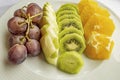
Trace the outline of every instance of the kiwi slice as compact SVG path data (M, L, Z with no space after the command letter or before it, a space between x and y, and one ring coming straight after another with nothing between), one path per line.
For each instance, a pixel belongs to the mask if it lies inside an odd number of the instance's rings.
M78 9L79 10L77 5L72 3L68 3L63 5L59 8L63 8L68 6L71 7L75 8L78 13Z
M66 19L62 20L62 21L58 23L59 26L59 30L60 32L66 28L68 28L72 26L73 27L77 28L77 29L82 31L83 34L84 32L82 25L82 22L75 19Z
M83 53L83 52L86 47L85 42L82 35L80 35L76 33L71 33L73 34L67 34L62 38L61 38L60 42L59 46L60 44L60 52L61 54L67 51L76 51L80 54Z
M66 28L62 31L59 33L59 39L60 39L66 35L69 34L76 33L82 36L83 36L83 33L79 30L73 27L69 27L71 28Z
M57 14L62 11L66 10L70 11L74 11L77 12L75 8L70 6L68 6L64 7L59 8L58 12L57 10Z
M64 54L60 55L60 57L58 59L57 63L57 67L61 70L68 73L73 74L78 73L81 69L84 64L83 59L82 61L81 55L74 51L69 51L71 52L65 52Z
M77 14L78 16L78 13L76 11L72 10L65 10L61 11L58 11L56 14L57 18L66 14L68 15L73 14Z
M80 16L76 14L72 14L68 15L69 14L65 14L62 16L57 18L57 21L58 23L65 19L76 19L81 22L80 17Z

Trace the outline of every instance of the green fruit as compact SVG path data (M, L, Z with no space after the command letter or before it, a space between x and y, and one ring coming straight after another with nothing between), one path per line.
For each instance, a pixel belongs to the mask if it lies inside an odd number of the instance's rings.
M80 17L80 16L76 14L72 14L68 15L69 14L65 14L62 16L57 18L57 21L58 23L65 19L76 19L81 22Z
M70 6L65 6L67 7L63 7L59 8L59 9L57 13L62 11L67 10L72 11L70 10L77 12L75 8Z
M42 39L41 37L40 42L40 43L45 57L47 62L51 64L56 65L58 56L59 48L58 31L59 32L57 23L56 19L56 15L55 12L52 7L49 3L46 3L43 8L43 14L44 14L40 25L44 26L41 28Z
M52 39L54 38L50 38L52 37L47 34L46 34L43 36L42 37L40 40L41 45L43 52L43 53L45 57L47 62L51 64L56 65L57 59L58 57L58 53L59 49L55 47L58 46L55 44L57 43L53 41L56 41Z
M40 26L44 26L46 24L53 25L53 27L56 26L54 27L58 27L56 19L56 15L55 12L52 7L49 3L46 3L43 8L43 17L41 21Z
M60 22L59 22L58 26L59 24L59 30L60 32L66 28L68 28L72 26L73 27L77 28L77 29L82 31L83 34L84 32L82 25L82 22L75 19L65 19L63 20Z
M73 34L66 34L62 39L61 37L60 44L60 52L61 54L67 51L75 51L79 53L80 54L84 52L82 51L84 51L86 47L85 42L83 36L76 33L71 33Z
M55 47L58 48L59 48L59 46L58 33L54 30L56 29L54 29L49 25L45 25L41 28L41 32L42 36L46 35L47 34L51 37Z
M43 11L48 11L50 13L55 14L55 10L54 12L52 5L47 2L48 3L45 3L43 7Z
M78 14L76 11L72 10L64 10L62 11L58 11L56 14L57 18L58 18L66 14L68 15L73 14L79 15Z
M66 28L62 31L59 33L59 39L60 39L66 35L69 34L76 33L82 36L83 36L83 33L79 30L73 27L69 27L71 28Z
M84 63L81 57L81 55L74 51L69 51L71 52L65 52L64 54L60 55L60 57L58 59L57 63L57 67L61 70L68 73L73 74L78 73L81 69L83 67Z
M55 37L59 36L58 35L58 29L53 27L52 26L52 25L47 24L45 25L40 29L41 33L42 37L43 36L47 33L52 36Z
M77 5L72 3L68 3L63 5L59 8L69 7L67 6L75 8L78 13L78 9L79 10Z
M51 17L45 16L44 15L40 24L41 26L45 26L43 25L48 24L53 25L53 27L56 26L54 27L58 27L57 24L56 17L55 20L51 20L50 21ZM54 16L53 15L53 17L54 17Z
M45 11L44 12L43 16L46 16L50 18L51 20L56 21L56 14L50 13L52 12Z

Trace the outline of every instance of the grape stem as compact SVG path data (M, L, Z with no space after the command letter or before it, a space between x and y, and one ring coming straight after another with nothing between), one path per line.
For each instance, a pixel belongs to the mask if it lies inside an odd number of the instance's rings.
M21 23L20 24L19 26L21 27L27 23L26 21Z
M39 13L35 15L30 17L30 19L31 19L38 16L42 15L42 11L41 13Z
M25 22L21 23L20 26L21 26L27 23L27 30L25 34L26 39L29 41L30 41L30 39L28 35L31 27L32 28L33 28L32 19L38 16L42 15L42 12L37 14L33 16L30 16L30 14L27 14L27 15L23 12L24 8L27 8L27 6L23 6L21 9L23 16L24 17L26 18Z
M28 26L27 29L25 36L29 42L30 38L28 36L30 28L31 19L30 18L30 14L28 14L28 19L26 21Z
M27 6L23 6L21 9L22 15L22 17L27 18L27 14L26 16L25 12L23 12L25 8L26 10Z
M43 13L39 13L33 16L29 16L31 15L29 13L27 17L27 20L24 22L27 23L28 26L27 29L25 36L29 42L30 40L30 39L28 35L29 33L30 28L33 28L32 19L33 18L41 15Z
M21 9L27 8L27 6L23 6Z

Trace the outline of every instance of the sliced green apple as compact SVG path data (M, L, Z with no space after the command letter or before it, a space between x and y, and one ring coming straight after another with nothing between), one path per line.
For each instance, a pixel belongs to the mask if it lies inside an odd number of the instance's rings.
M56 43L55 41L54 43L54 41L51 36L50 36L47 34L45 34L40 40L41 46L45 57L48 63L55 65L56 65L58 56L58 53L59 49L55 47Z

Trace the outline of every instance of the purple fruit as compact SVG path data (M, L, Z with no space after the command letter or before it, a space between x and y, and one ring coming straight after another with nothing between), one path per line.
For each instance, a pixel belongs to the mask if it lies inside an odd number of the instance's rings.
M31 20L35 23L39 23L43 15L43 12L41 7L35 3L30 3L27 8L27 14L30 14L30 16L34 16L40 13L42 14L40 15L35 17Z
M40 43L36 40L32 39L26 43L27 51L28 49L28 55L30 56L34 56L32 57L39 55L40 51L41 53Z
M14 12L14 16L19 17L25 18L26 16L26 11L22 9L19 9Z
M20 35L10 35L9 40L10 47L11 47L16 44L19 44L24 45L26 42L26 38L24 36Z
M22 34L26 31L27 27L27 23L26 25L25 20L26 19L18 17L15 17L11 18L8 22L8 28L9 32L11 32L13 34Z
M19 64L23 62L27 57L27 50L25 46L23 45L16 44L12 47L11 47L8 53L8 58L10 61L11 62L15 64Z
M40 38L40 29L35 25L33 25L30 29L29 34L29 38L39 40Z

